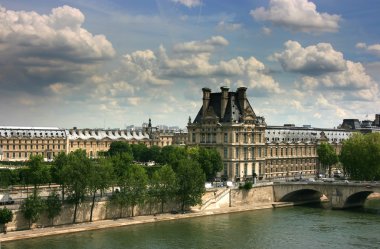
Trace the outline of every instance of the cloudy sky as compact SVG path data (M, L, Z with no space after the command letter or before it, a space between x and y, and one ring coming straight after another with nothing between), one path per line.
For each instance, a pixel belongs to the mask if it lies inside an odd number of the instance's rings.
M264 116L269 125L281 125L285 123L293 123L297 125L309 124L315 127L335 127L340 124L343 118L374 119L374 114L379 113L380 53L380 0L238 0L141 0L137 1L111 0L28 1L0 0L0 125L78 127L100 127L123 128L127 125L140 125L151 117L154 125L163 124L185 127L189 116L194 118L202 104L202 87L210 87L214 92L220 90L220 86L228 86L234 92L238 86L247 86L249 99L257 115Z

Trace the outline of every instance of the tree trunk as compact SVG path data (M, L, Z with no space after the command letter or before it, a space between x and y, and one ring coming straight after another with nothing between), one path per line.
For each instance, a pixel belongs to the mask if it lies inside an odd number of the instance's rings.
M63 204L64 202L64 186L62 183L61 188L62 202Z
M134 217L134 209L135 205L132 205L131 216Z
M119 207L120 211L119 218L122 218L123 208L121 204L120 205L120 209Z
M77 209L78 203L76 200L75 204L74 211L73 223L76 223L76 219Z
M161 213L165 212L163 211L164 209L164 202L165 201L161 200Z
M92 222L93 215L93 211L95 202L96 190L93 194L92 202L90 214L90 222Z

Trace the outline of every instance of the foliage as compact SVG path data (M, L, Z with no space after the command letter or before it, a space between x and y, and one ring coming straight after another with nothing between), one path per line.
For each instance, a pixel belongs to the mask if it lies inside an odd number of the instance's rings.
M110 204L114 206L118 206L119 210L119 218L122 218L123 212L124 207L126 207L128 202L127 203L126 195L118 189L117 189L110 198Z
M177 195L179 199L181 205L181 209L183 212L186 206L191 206L202 203L201 197L205 192L205 185L204 187L205 179L205 175L200 166L198 162L190 159L184 159L179 162L177 172L177 176L178 190Z
M12 221L13 217L13 214L11 210L6 208L7 207L2 207L4 208L0 209L0 224L3 225L7 223Z
M144 202L144 201L148 179L145 169L139 165L133 164L128 168L126 173L119 186L121 187L121 193L124 194L128 204L131 208L132 211L131 216L134 217L134 210L135 206Z
M110 147L108 151L108 155L112 157L118 154L122 154L127 153L132 155L132 151L131 147L128 142L119 141L115 141L110 144Z
M215 177L217 172L219 172L223 170L223 164L222 159L220 155L217 151L216 149L207 148L201 147L193 147L188 150L190 155L193 159L198 161L206 175L206 179L212 181L213 181Z
M54 159L53 164L51 168L51 172L52 178L54 182L60 184L61 188L62 203L64 201L65 191L64 179L63 175L64 169L67 165L68 163L68 158L66 153L64 152L60 152Z
M131 154L127 153L120 153L111 157L111 161L116 179L117 182L124 177L125 174L127 169L133 162L133 158Z
M47 216L51 221L53 226L54 218L61 214L62 208L62 203L58 194L54 191L52 192L51 192L45 201L45 205L47 214Z
M47 183L50 182L51 178L50 173L48 166L43 164L43 156L41 155L32 155L29 160L28 162L29 174L29 178L31 182L34 186L34 191L36 191L39 184Z
M83 150L78 150L71 152L68 156L68 162L67 167L64 167L63 172L63 180L65 184L68 194L68 200L75 205L74 210L73 223L77 222L76 221L77 208L79 204L83 201L88 189L88 173L90 172L91 164L91 160L86 156L86 152Z
M359 180L380 180L380 134L378 133L363 134L357 133L343 143L343 145L340 157L345 173L349 175L352 179Z
M245 185L239 185L239 189L250 190L252 188L253 184L252 182L248 181L243 184Z
M113 181L113 168L111 164L109 159L102 158L95 162L91 164L90 165L90 169L88 173L88 189L89 191L92 195L92 202L90 214L90 221L92 221L93 215L93 211L95 203L95 199L97 191L103 191L107 188L111 186Z
M28 220L29 226L30 229L31 225L31 224L36 222L39 218L44 209L44 202L41 197L34 193L33 194L26 198L22 203L20 207L20 210L26 220Z
M138 144L133 144L131 145L132 153L134 160L140 162L145 162L149 161L148 154L148 152L149 150L145 144L140 143Z
M151 195L161 203L161 212L163 212L164 206L165 202L166 203L174 197L176 193L176 187L177 185L176 180L176 176L174 172L170 166L166 165L165 165L155 172L154 173L152 177L151 185L150 190Z
M19 183L19 175L18 177L19 170L13 170L5 168L6 169L0 169L0 187L2 188L6 188L11 185L13 185Z
M329 171L329 176L331 176L331 166L335 164L339 161L338 158L337 154L335 153L334 149L331 144L327 143L321 143L317 148L317 150L318 158L324 169L325 171L327 167Z
M180 161L188 158L188 154L186 148L182 147L170 146L166 146L162 148L160 157L159 158L158 162L163 165L167 164L171 166L176 173Z

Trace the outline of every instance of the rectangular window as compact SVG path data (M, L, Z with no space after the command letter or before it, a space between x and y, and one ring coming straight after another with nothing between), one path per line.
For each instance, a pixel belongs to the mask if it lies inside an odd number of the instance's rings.
M226 133L224 133L224 142L227 143L228 143L228 134Z
M246 147L244 147L244 160L248 160L248 148Z
M224 172L224 176L227 176L228 175L227 168L227 163L224 163L223 166L224 166L223 170Z
M258 157L259 157L263 156L261 154L261 148L259 146L258 151Z
M239 178L240 178L240 170L239 163L236 163L235 168L235 176Z
M251 147L251 156L253 160L255 156L255 151L254 147Z
M236 151L235 156L238 160L239 156L239 149L237 146L235 153Z
M239 133L236 133L235 136L235 142L238 143L239 141Z
M192 142L195 143L196 141L196 137L195 133L192 133Z
M246 162L244 165L244 175L247 176L248 172L248 165Z
M245 143L249 142L247 140L247 135L248 134L244 133L244 143Z
M261 133L257 135L259 136L258 140L260 140L257 142L261 143L262 141L262 134Z
M228 158L228 148L226 147L224 147L224 158Z

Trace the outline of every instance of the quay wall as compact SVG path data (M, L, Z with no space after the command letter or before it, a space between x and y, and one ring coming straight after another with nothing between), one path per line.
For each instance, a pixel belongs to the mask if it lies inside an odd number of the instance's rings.
M216 209L232 207L256 206L271 205L274 200L273 185L265 185L263 186L254 186L251 190L237 189L228 189L220 190L222 194L216 195L207 191L202 199L204 203L211 200L209 199L216 198L204 209ZM48 219L46 214L42 214L39 220L30 227L34 228L41 228L46 227L72 224L74 209L74 205L64 205L61 214L52 221ZM120 217L120 208L110 205L108 201L103 200L95 202L95 206L93 212L93 221L109 219L116 219ZM19 210L13 210L14 217L12 222L7 223L7 231L11 231L27 229L29 228L28 222ZM90 218L91 202L83 202L78 207L76 219L77 223L89 222ZM155 204L148 204L143 207L136 207L134 211L134 216L143 215L150 215L161 212L160 203ZM164 212L169 212L172 210L179 210L177 203L170 203L165 205L164 206ZM131 216L131 208L124 208L123 210L122 217L126 217ZM198 211L205 210L200 207L191 210Z

